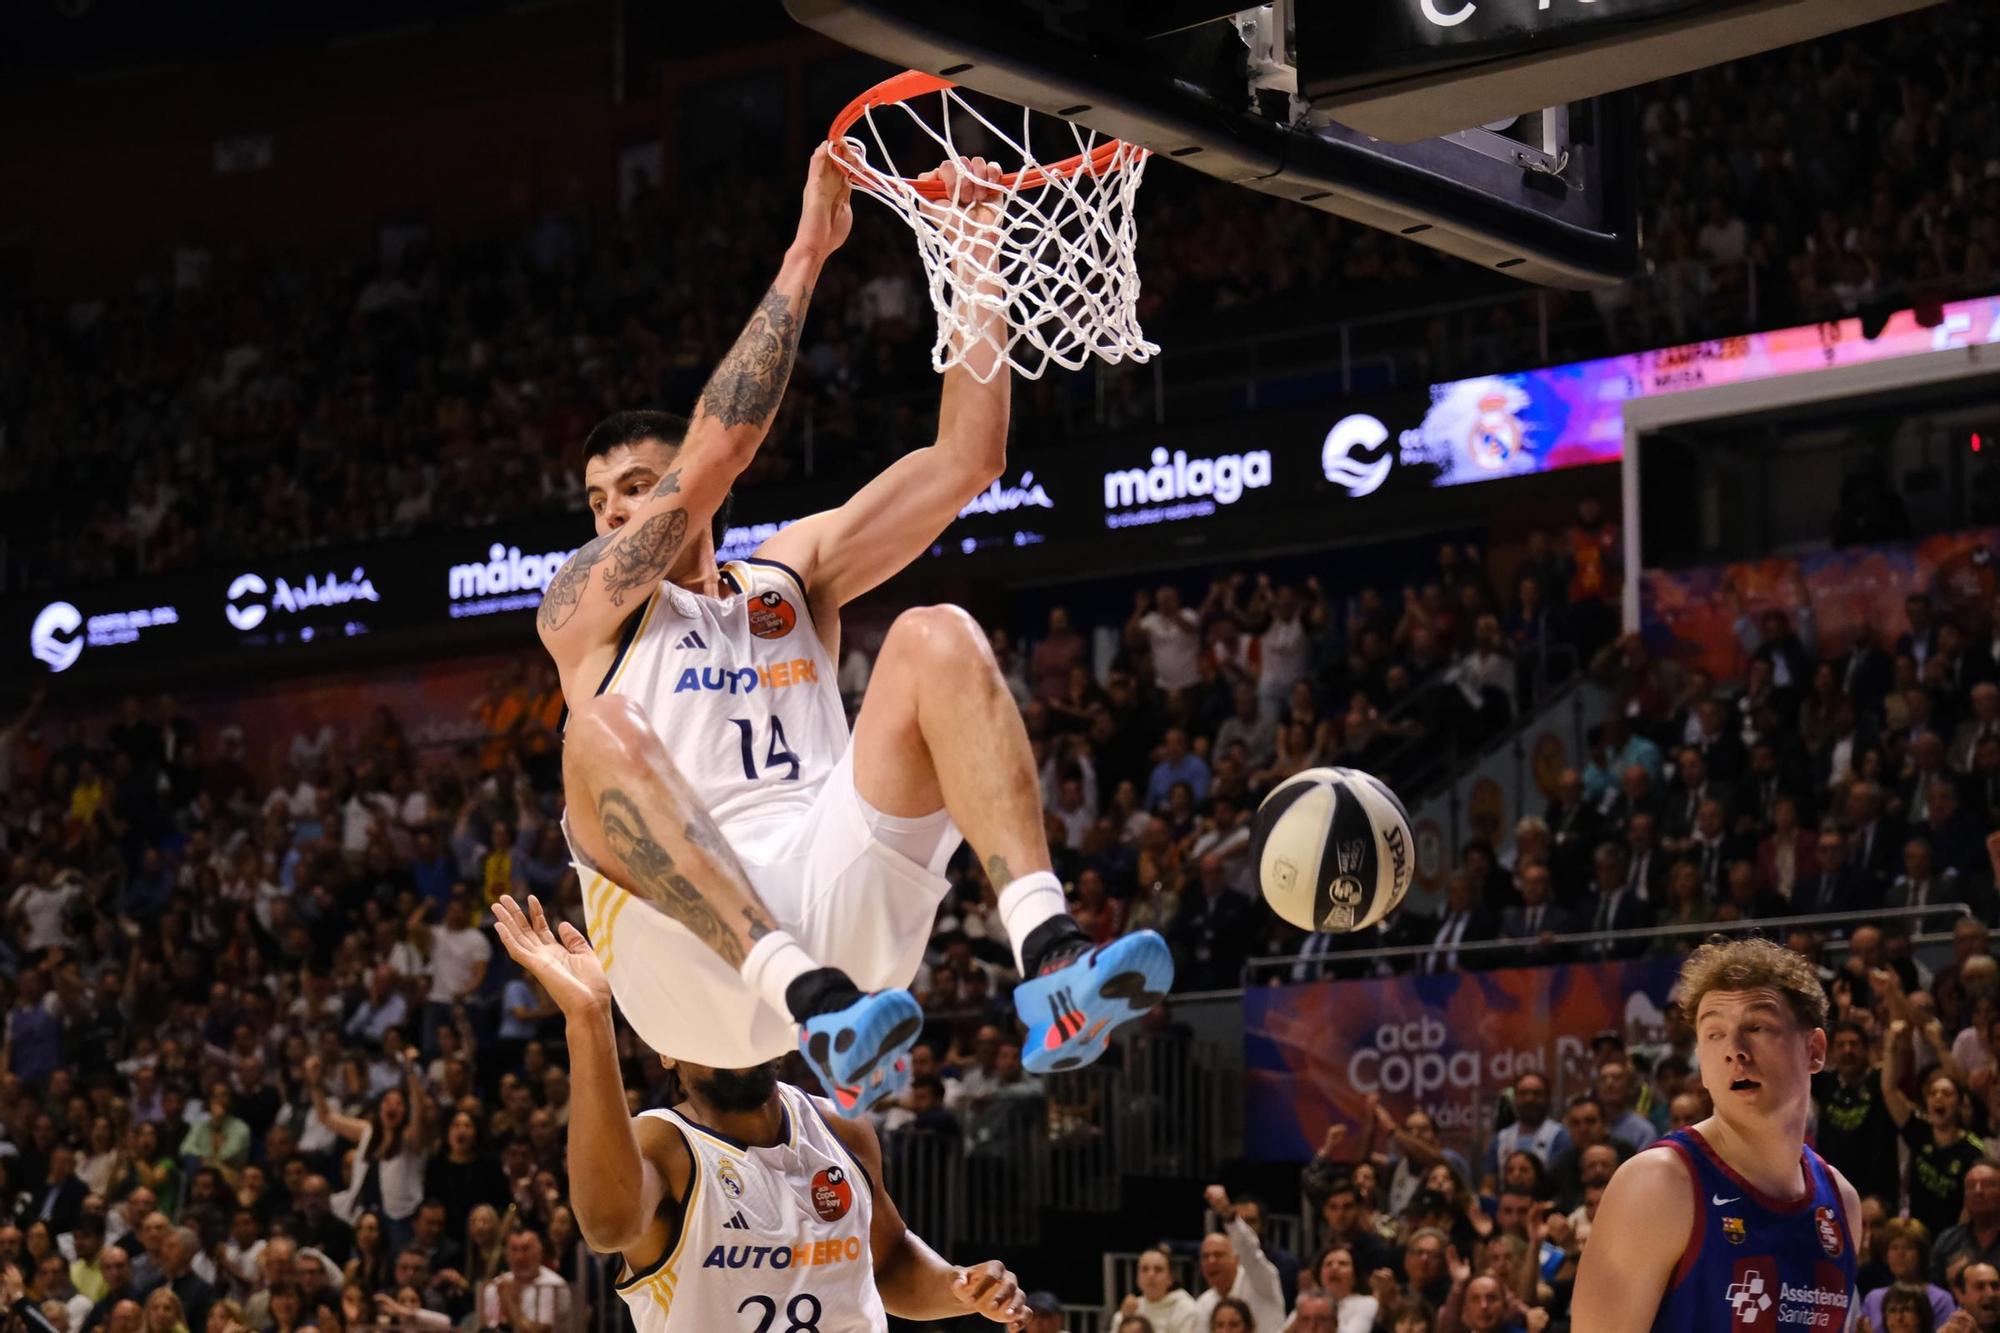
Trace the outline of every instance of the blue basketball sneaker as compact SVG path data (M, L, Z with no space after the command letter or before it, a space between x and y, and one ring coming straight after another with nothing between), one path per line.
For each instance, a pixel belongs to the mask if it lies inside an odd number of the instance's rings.
M906 1055L922 1029L924 1015L913 996L907 990L887 990L866 995L842 1008L814 1016L801 1024L799 1050L842 1116L855 1119L908 1084L910 1076Z
M1013 993L1018 1014L1029 1030L1022 1057L1023 1067L1031 1073L1043 1074L1081 1067L1095 1061L1107 1048L1114 1030L1153 1009L1171 988L1175 968L1167 944L1157 932L1141 930L1094 948L1082 939L1056 947L1041 963L1036 977L1022 983Z

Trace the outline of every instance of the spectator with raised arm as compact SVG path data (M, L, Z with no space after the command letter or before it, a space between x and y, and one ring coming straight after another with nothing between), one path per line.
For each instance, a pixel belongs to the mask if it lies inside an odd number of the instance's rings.
M1196 1298L1197 1318L1207 1324L1219 1301L1230 1297L1249 1306L1256 1329L1283 1328L1288 1306L1275 1265L1264 1254L1258 1237L1245 1221L1238 1217L1227 1191L1220 1185L1209 1185L1204 1196L1209 1208L1218 1218L1223 1229L1209 1234L1201 1242L1200 1267L1207 1289Z

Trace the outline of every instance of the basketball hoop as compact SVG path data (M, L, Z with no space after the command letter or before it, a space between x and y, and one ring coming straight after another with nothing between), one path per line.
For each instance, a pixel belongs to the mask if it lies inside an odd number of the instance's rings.
M983 382L1007 365L1026 378L1037 378L1052 364L1076 371L1093 355L1110 364L1145 361L1159 350L1140 330L1136 307L1141 288L1134 258L1136 227L1133 206L1148 151L1051 116L1042 117L1073 155L1044 163L1033 151L1036 112L1023 107L1019 136L1001 129L945 79L911 70L878 84L842 109L827 134L835 157L855 187L891 207L915 232L939 326L932 359L938 372L966 362L966 352L983 342L996 352L989 366L966 365ZM903 176L874 115L894 107L904 112L944 160L993 154L960 147L952 123L969 117L1020 159L1019 167L1000 176L994 221L975 220L946 183ZM851 133L865 121L867 138Z

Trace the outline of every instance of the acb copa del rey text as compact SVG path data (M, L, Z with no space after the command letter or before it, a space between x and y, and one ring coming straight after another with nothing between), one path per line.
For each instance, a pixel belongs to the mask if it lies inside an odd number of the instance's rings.
M1442 1129L1473 1128L1474 1094L1501 1087L1528 1072L1548 1074L1554 1069L1587 1067L1589 1046L1582 1038L1566 1034L1553 1037L1549 1048L1448 1049L1446 1024L1434 1016L1424 1015L1403 1023L1385 1023L1375 1029L1371 1043L1350 1054L1345 1070L1348 1083L1356 1092L1417 1100ZM1445 1095L1433 1106L1424 1100L1441 1093Z

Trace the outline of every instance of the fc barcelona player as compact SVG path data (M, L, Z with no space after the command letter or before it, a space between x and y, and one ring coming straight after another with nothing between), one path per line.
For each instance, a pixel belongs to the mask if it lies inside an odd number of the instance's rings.
M1716 1110L1708 1119L1666 1137L1619 1168L1604 1197L1581 1264L1572 1307L1572 1327L1592 1333L1777 1333L1784 1329L1845 1329L1854 1297L1858 1195L1849 1183L1804 1143L1812 1077L1825 1063L1827 999L1808 962L1774 943L1751 939L1707 944L1690 956L1680 976L1683 1002L1695 1019L1700 1074Z

